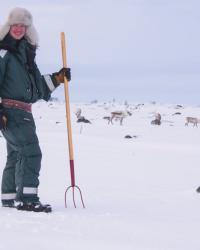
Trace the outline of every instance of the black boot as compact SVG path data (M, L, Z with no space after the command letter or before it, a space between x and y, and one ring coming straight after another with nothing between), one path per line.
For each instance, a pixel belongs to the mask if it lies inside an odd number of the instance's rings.
M52 212L52 209L50 205L49 204L45 204L43 205L42 203L38 202L34 202L30 203L20 203L17 207L18 210L28 211L39 212L43 212L47 213Z

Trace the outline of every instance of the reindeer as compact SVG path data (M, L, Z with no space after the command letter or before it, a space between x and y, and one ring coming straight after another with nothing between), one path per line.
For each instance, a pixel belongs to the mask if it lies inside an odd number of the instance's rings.
M123 119L128 116L130 116L133 114L129 111L113 111L115 112L111 112L111 116L109 120L109 123L107 124L112 123L113 125L113 119L118 120L120 120L120 125L123 125Z
M199 119L195 117L186 117L186 121L185 126L188 126L189 123L192 123L193 125L194 128L196 126L197 128L197 123L200 123L200 119Z
M78 108L75 113L75 114L77 118L77 123L82 123L80 122L86 123L90 123L91 125L91 122L83 116L81 116L82 110L79 108Z
M155 120L152 120L151 123L153 125L161 125L161 117L160 113L155 113Z

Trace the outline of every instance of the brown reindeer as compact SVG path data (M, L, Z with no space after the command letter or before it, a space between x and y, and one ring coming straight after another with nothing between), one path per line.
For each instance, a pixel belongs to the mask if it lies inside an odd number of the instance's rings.
M189 123L192 123L193 125L194 128L196 126L197 128L197 124L200 123L200 119L199 119L195 117L186 117L186 121L185 126L188 126Z
M132 114L132 113L128 111L113 111L115 112L111 112L111 116L109 122L110 124L110 121L113 125L113 120L118 120L120 121L120 125L123 125L123 121L125 117L133 115Z
M155 113L155 120L152 120L151 123L153 125L161 125L161 117L160 113Z

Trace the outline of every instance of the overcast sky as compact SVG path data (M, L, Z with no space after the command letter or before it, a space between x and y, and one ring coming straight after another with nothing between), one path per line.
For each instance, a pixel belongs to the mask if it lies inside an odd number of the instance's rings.
M27 1L19 1L13 0L1 3L0 14L0 24L4 23L10 10L14 7L18 6L27 8L32 12L35 24L40 36L40 45L37 56L37 63L42 73L50 73L59 69L62 65L60 43L60 32L65 31L67 38L68 63L72 70L72 78L70 90L71 101L90 101L95 99L106 101L114 99L122 101L137 102L153 101L200 104L200 37L199 33L200 21L200 0L86 0L46 1L31 0ZM61 88L54 94L62 96L63 89Z

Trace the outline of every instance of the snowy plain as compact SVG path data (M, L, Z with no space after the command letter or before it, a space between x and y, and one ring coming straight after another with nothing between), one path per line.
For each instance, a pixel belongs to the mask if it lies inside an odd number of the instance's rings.
M82 209L79 193L75 194L78 207L74 209L72 201L71 192L67 195L69 207L64 208L64 192L70 184L70 179L65 111L65 106L63 102L39 102L34 104L33 111L43 156L39 190L41 201L50 203L54 209L51 214L39 214L31 212L23 212L7 208L0 208L0 250L46 250L82 250L123 250L200 250L199 234L200 216L200 195L194 191L200 184L200 127L185 126L185 116L200 117L200 106L180 106L169 104L158 104L146 103L142 105L131 104L128 108L133 115L126 117L122 126L116 120L113 125L102 117L109 116L111 111L124 110L126 105L111 102L105 103L75 103L71 105L71 113L74 149L76 184L81 188L86 208ZM5 140L0 136L0 178L6 161L6 153ZM91 121L91 124L76 123L75 112L80 107L84 116ZM162 124L158 126L150 125L156 111L162 115ZM132 139L125 139L125 135L131 135Z

